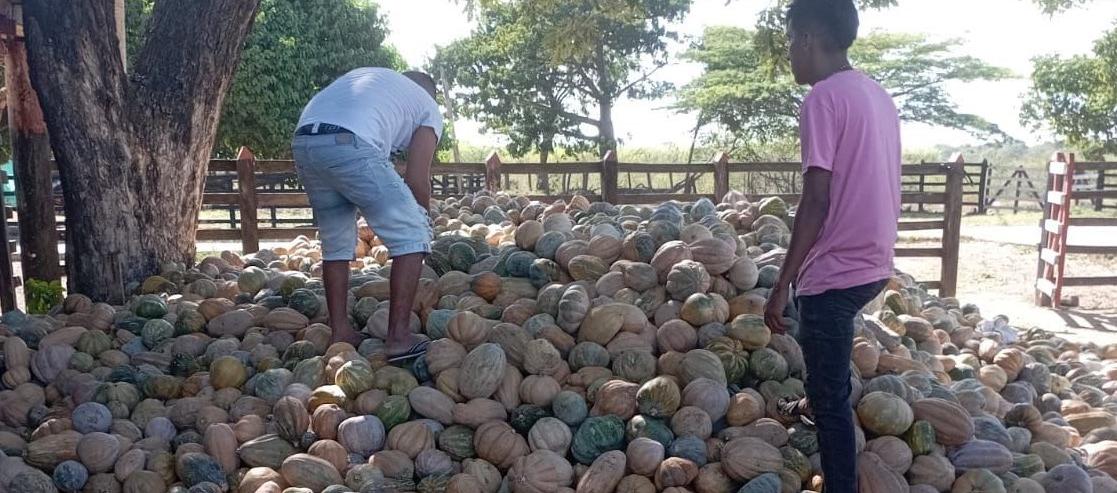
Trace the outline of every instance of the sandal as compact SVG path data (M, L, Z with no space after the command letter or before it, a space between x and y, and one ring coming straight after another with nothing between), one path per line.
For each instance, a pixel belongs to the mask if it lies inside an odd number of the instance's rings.
M777 410L780 415L791 420L798 420L809 426L815 426L814 422L809 415L809 410L805 410L805 404L804 399L797 398L783 397L777 403Z
M410 347L406 352L393 356L389 356L387 360L390 363L411 359L425 354L430 343L430 340L419 342Z

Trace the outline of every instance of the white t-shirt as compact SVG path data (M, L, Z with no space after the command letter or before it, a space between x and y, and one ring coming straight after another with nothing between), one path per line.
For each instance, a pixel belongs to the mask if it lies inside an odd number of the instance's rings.
M437 137L441 137L443 122L437 103L421 86L405 76L391 69L375 67L365 67L352 70L339 78L316 94L303 110L296 128L315 123L326 123L344 127L363 140L389 153L407 149L414 131L422 125L433 129Z

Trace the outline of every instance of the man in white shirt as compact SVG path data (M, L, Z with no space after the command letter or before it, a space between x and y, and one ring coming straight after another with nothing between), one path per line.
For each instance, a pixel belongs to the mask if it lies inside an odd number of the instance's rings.
M297 170L318 221L323 253L323 275L333 342L348 342L358 347L362 337L350 325L346 306L350 270L349 263L354 259L357 240L356 215L358 208L391 254L389 328L386 349L390 360L406 359L424 353L426 344L409 331L410 316L424 257L429 254L432 232L427 208L430 200L430 168L443 123L435 98L435 84L429 75L419 72L399 72L384 68L355 68L316 94L304 109L298 123L292 147ZM406 175L402 180L389 159L395 151L407 151Z

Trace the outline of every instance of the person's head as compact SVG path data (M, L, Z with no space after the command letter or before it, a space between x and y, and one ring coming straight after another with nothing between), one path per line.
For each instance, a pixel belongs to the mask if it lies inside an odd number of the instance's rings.
M787 17L790 65L797 84L814 84L827 75L826 70L839 60L845 62L847 55L847 51L856 38L859 25L858 13L852 0L794 0L787 10Z
M435 83L432 77L424 72L414 71L407 71L402 73L402 74L416 83L428 92L428 93L432 98L436 98L437 91Z

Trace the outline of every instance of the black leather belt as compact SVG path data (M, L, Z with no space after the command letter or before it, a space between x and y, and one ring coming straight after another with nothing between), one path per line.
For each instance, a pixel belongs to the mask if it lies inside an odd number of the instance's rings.
M351 131L343 127L336 125L324 123L318 123L316 133L314 128L316 124L308 124L298 128L295 133L295 135L322 135L331 134L352 133Z

